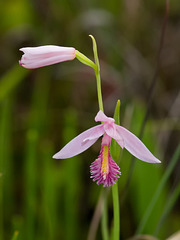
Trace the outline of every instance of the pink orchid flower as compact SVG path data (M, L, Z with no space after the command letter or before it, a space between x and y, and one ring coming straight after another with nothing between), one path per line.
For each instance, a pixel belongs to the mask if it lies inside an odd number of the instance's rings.
M137 158L143 161L151 163L161 163L146 147L136 136L126 129L119 125L115 124L115 119L108 117L100 110L97 114L95 118L95 122L102 122L101 124L91 128L85 131L76 137L72 140L66 145L57 153L52 157L58 159L64 159L72 157L83 152L96 142L98 138L104 135L102 139L101 150L99 155L97 159L92 163L90 167L91 171L91 178L93 178L93 181L97 181L98 185L102 183L104 188L114 184L117 179L121 173L120 174L120 169L116 163L112 159L110 154L110 150L111 138L115 139L117 143L121 146L122 149L125 148L133 155Z
M76 56L75 55L75 48L71 47L63 47L51 45L45 45L47 46L31 47L25 47L20 49L20 51L24 52L24 53L20 61L19 62L20 65L26 68L31 69L37 68L49 65L54 64L65 61L73 60Z

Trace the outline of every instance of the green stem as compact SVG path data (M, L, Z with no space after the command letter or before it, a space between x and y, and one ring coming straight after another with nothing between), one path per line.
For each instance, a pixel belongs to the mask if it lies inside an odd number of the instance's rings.
M118 188L118 184L116 182L116 184L112 186L112 191L113 205L114 221L113 236L113 240L120 240L120 216L119 211L120 213L119 204Z
M95 62L95 66L94 70L96 78L97 86L97 92L99 108L102 112L104 112L103 105L102 95L101 86L100 70L99 59L98 60L97 46L96 42L93 36L92 35L88 35L92 38L93 45L93 49ZM103 194L104 205L103 208L102 218L101 227L103 240L108 240L108 225L107 227L108 217L107 200L107 194L105 195Z
M107 189L103 189L103 196L104 202L103 206L102 219L101 223L102 237L103 240L107 240L109 239L108 228L108 211L107 196L108 192L104 190L108 190Z
M112 188L113 207L114 217L113 239L114 240L119 240L120 238L120 216L119 214L120 210L119 205L118 186L116 183ZM97 45L95 40L93 36L92 35L88 35L92 38L93 46L94 58L95 60L96 68L94 68L94 70L97 82L97 92L98 96L99 110L103 111L104 113L103 106L102 96L101 87L100 68L97 50ZM108 239L108 237L107 230L104 228L107 228L107 204L104 205L102 222L103 228L103 239ZM118 101L116 106L115 113L114 117L116 124L119 124L120 101ZM117 160L119 156L118 152L117 152L115 147L110 148L117 158L114 160ZM104 197L104 201L106 201L106 197Z
M103 105L102 97L101 84L100 71L99 58L98 60L97 46L96 42L93 36L92 35L88 35L92 38L93 46L94 58L95 60L96 68L94 68L94 70L97 82L97 92L98 96L99 110L102 110L100 111L104 112Z
M104 112L103 105L102 97L101 86L100 71L101 70L95 70L95 72L97 83L97 92L98 96L99 110L102 110L100 111Z

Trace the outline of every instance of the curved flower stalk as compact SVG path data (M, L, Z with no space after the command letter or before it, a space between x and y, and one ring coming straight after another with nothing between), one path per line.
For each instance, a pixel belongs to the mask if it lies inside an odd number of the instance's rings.
M111 138L115 139L117 143L122 147L120 148L125 148L133 155L137 158L143 161L151 163L161 163L146 147L136 136L126 129L119 125L115 124L115 119L108 117L100 110L97 114L95 118L95 122L103 122L102 124L98 125L87 130L82 133L76 137L72 140L66 145L57 153L52 157L58 159L64 159L72 157L85 151L97 141L100 136L104 135L102 141L100 154L98 158L91 164L91 176L95 182L96 180L98 185L102 183L104 187L106 187L114 184L120 174L119 169L117 165L112 159L110 155L110 150Z

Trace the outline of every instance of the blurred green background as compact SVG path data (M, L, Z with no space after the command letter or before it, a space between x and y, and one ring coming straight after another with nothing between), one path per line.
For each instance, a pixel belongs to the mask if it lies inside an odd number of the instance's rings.
M93 215L102 187L95 184L90 178L89 167L90 163L96 159L100 150L100 141L79 156L65 160L52 160L52 155L58 151L70 140L78 134L95 125L94 118L98 110L95 78L93 70L75 60L71 62L66 62L34 70L24 69L17 64L22 54L18 48L29 46L37 46L50 44L64 46L72 46L93 60L92 42L88 35L92 34L97 40L101 68L102 88L105 112L108 116L112 116L117 100L121 99L121 124L137 135L140 133L150 97L149 90L156 70L161 33L165 14L165 0L125 0L101 0L97 1L77 0L0 0L0 165L0 240L12 239L39 240L47 239L52 240L60 239L65 240L87 239L89 230ZM147 208L163 176L168 170L173 158L179 159L179 150L177 150L180 138L180 32L180 5L179 0L170 1L169 16L164 37L164 43L160 56L160 61L158 72L142 140L154 155L163 162L159 165L152 165L138 160L134 162L131 155L125 150L122 152L120 166L122 174L118 182L121 205L121 239L128 239L134 235ZM180 164L176 163L173 167L165 182L145 227L141 233L155 236L159 239L166 239L180 229L180 205L178 205ZM110 193L108 199L108 224L110 231L113 223L112 214L112 201ZM96 239L102 239L100 226L98 227ZM130 169L133 169L131 178ZM129 178L130 184L126 185Z

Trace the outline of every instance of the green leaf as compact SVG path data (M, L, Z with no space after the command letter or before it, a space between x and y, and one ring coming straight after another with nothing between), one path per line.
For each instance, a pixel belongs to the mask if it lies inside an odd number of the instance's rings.
M95 71L96 67L95 63L88 58L83 54L81 53L77 50L75 51L76 57L81 63L82 63L91 67L92 67Z
M97 50L97 45L95 39L92 35L88 35L92 38L93 45L93 49L94 55L95 63L97 67L97 70L99 73L100 69L99 60Z
M112 190L113 206L114 221L113 232L113 240L119 240L120 238L120 213L119 200L118 189L118 185L116 182L116 184L112 186ZM111 147L111 155L116 162L119 158L120 154L120 147L117 142L113 139L112 138ZM114 114L115 123L119 125L120 121L120 100L118 100L116 106Z
M113 139L112 138L111 145L111 155L112 157L116 162L119 158L120 154L120 147L118 143ZM118 100L116 106L114 114L114 119L116 124L119 125L120 125L120 100Z
M15 231L13 235L12 240L17 240L18 238L19 232L17 231Z

